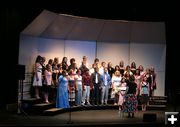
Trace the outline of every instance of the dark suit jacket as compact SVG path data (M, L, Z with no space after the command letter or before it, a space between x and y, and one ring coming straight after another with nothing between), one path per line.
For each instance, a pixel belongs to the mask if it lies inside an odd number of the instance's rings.
M95 83L96 76L96 72L95 72L91 74L91 81L93 85L97 83ZM100 86L101 82L101 75L98 73L97 72L98 76L98 84L97 82L98 86Z

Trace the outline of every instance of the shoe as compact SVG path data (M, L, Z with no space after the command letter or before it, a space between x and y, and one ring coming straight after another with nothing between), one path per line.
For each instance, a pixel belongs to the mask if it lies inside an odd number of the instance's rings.
M38 96L36 96L36 99L42 99Z
M51 103L49 101L45 101L45 103Z
M114 105L117 105L117 103L114 103Z
M89 103L86 104L89 106L91 106L91 104Z
M134 118L134 113L132 113L132 118Z

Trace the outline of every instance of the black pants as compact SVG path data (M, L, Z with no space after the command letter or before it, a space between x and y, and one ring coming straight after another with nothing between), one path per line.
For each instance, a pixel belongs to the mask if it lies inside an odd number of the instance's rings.
M99 84L94 84L94 88L93 95L94 104L99 104L100 100L100 93Z

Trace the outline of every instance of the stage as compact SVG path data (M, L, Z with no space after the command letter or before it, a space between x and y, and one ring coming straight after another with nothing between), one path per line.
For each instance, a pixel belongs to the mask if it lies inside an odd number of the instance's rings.
M25 113L21 112L21 113L14 112L2 111L0 113L0 126L70 126L90 126L94 125L103 126L105 125L110 126L126 125L135 126L133 125L140 126L145 126L154 125L158 126L160 125L164 126L165 118L165 112L172 111L173 111L173 106L169 106L167 102L167 97L165 96L154 96L150 98L149 103L147 107L147 111L141 111L141 107L140 103L138 106L138 110L135 114L135 118L127 118L128 114L126 113L125 112L123 117L120 117L118 105L110 104L110 99L108 105L95 105L87 106L89 105L81 106L72 106L71 108L65 109L61 108L57 108L55 107L55 103L45 103L44 104L42 100L37 100L32 98L27 100L23 100L21 105L23 110L21 111L25 111Z
M142 126L147 125L147 126L152 125L164 125L164 112L166 111L147 111L143 112L141 111L137 111L134 118L128 118L126 113L123 118L120 118L118 111L119 110L113 109L107 109L105 110L91 110L75 111L71 112L67 112L52 116L35 115L31 115L33 114L27 116L24 114L7 113L6 111L2 112L1 111L0 120L1 118L0 125L3 126L81 126L85 125L88 126L95 125L102 126L106 125L108 126L125 125L135 126L133 125L138 125ZM156 119L153 120L153 118L148 119L148 121L144 120L143 119L143 115L146 114L156 115ZM70 116L71 114L71 118L70 120Z

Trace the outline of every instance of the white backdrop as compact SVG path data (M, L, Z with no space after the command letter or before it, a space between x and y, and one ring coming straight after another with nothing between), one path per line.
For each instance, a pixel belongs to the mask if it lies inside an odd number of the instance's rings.
M76 62L78 66L79 67L82 61L82 59L84 55L87 56L88 64L89 62L89 66L90 68L92 63L93 63L96 53L96 42L90 41L78 41L66 40L65 43L65 55L68 59L68 61L70 61L70 58L75 58ZM67 63L69 64L71 63Z
M123 60L125 65L127 65L129 62L129 43L127 42L97 42L97 56L100 60L101 63L103 61L107 63L110 62L112 62L114 68L117 65L119 65L120 61Z
M155 91L155 95L164 95L165 89L165 85L164 87L165 81L165 71L166 49L166 45L164 44L159 44L153 43L155 44L147 43L130 43L130 64L133 61L135 61L138 67L141 63L145 69L146 68L153 66L154 67L157 74L157 90Z

